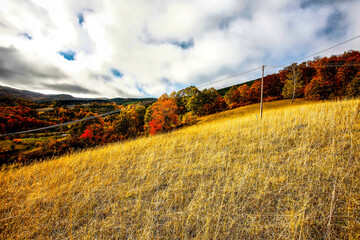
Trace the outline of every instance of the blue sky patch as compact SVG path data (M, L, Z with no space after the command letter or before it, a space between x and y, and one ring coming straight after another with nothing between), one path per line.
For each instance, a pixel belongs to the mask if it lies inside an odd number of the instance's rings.
M113 76L118 78L122 78L124 74L117 69L116 68L112 68L110 69Z
M71 61L75 60L76 53L74 51L70 50L66 51L59 51L58 53L66 59L66 60Z
M77 16L78 20L78 22L80 25L84 25L83 24L85 20L84 19L83 13L79 13Z
M143 94L144 97L146 94L146 92L143 87L140 86L136 84L136 87L139 92Z
M33 37L28 34L29 33L24 32L26 33L20 33L20 36L22 36L28 39L29 40L33 39L31 38Z
M194 46L194 42L193 39L190 40L186 42L187 41L173 41L170 43L181 48L185 50L190 48Z

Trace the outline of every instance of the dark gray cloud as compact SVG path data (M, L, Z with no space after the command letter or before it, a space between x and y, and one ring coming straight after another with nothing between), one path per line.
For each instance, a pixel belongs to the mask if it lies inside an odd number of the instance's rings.
M218 24L220 29L222 30L226 30L229 29L230 24L237 19L235 16L230 16L232 17L225 17L220 19Z
M333 38L339 37L343 36L346 32L347 30L347 26L345 22L346 18L345 14L342 12L338 10L335 10L327 19L326 25L319 33L319 35L327 35Z
M118 96L125 97L129 97L127 98L132 97L137 97L134 95L129 94L122 90L115 87L114 90L115 88L115 90L118 95Z
M25 59L17 49L13 48L8 48L0 47L0 78L6 83L13 84L26 84L33 85L32 82L34 79L44 79L48 78L57 79L66 77L66 75L59 69L57 67L51 66L45 63L31 62Z
M10 79L11 78L17 74L16 72L10 69L7 69L4 63L0 61L0 78L6 79Z
M165 84L171 84L171 82L168 78L164 77L162 79L161 77L161 82Z
M195 47L194 46L194 40L193 38L189 38L185 40L182 40L177 38L157 39L152 36L147 28L148 27L144 27L142 31L142 35L139 38L139 40L146 44L153 45L165 45L170 44L174 46L178 47L184 50Z
M67 84L48 84L44 83L43 86L44 86L48 89L49 89L61 92L67 92L83 94L98 94L98 92L94 90L88 89L77 85Z
M301 8L316 7L321 7L325 5L330 5L336 3L352 2L354 0L303 0L301 3Z
M170 41L169 43L175 46L179 47L184 50L194 47L194 41L195 40L191 39L187 41L180 41L174 40L176 41Z
M103 80L105 82L113 82L114 80L111 76L103 74L93 74L92 76L93 78Z

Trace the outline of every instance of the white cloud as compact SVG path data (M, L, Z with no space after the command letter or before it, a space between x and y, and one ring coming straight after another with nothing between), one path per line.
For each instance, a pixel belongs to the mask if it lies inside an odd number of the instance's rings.
M30 1L14 0L5 0L0 11L0 48L5 49L14 49L26 59L26 64L39 70L39 66L45 66L42 72L58 70L63 78L37 76L40 71L32 71L32 78L17 81L0 73L0 83L8 85L51 93L69 89L68 93L78 96L126 97L131 96L156 96L191 85L199 85L265 64L274 65L302 57L330 46L359 34L359 1L305 1L301 2L288 0L269 1L261 0L252 1L224 0L160 0L148 1L144 0L100 1L91 0L77 1L68 0L60 1L34 0ZM213 86L220 87L248 80L258 76L256 72L242 77L227 80ZM335 31L337 26L329 26L329 19L336 11L340 12L342 31ZM348 49L359 49L359 41L353 41L326 54L340 53ZM57 52L71 50L76 52L75 61L67 61ZM111 74L112 67L125 74L121 79ZM80 25L78 18L81 13L85 21ZM30 68L14 67L13 71L26 70ZM190 41L194 44L186 49L181 49ZM52 89L47 87L60 85L66 86ZM12 61L23 66L25 61ZM79 87L70 92L74 85ZM28 34L31 38L24 37L24 33ZM330 33L324 35L325 29Z

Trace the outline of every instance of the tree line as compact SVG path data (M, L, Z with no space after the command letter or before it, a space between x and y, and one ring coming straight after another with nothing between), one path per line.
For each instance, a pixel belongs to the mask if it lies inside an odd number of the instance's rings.
M275 74L267 75L264 79L264 101L269 101L292 98L295 94L295 98L304 98L308 100L319 100L350 97L357 97L360 93L360 53L357 51L349 51L339 55L335 55L330 57L316 58L312 61L304 62L300 64L295 63L284 68ZM259 102L261 86L260 80L255 80L251 86L244 84L239 87L233 87L226 93L225 98L229 107L236 107Z

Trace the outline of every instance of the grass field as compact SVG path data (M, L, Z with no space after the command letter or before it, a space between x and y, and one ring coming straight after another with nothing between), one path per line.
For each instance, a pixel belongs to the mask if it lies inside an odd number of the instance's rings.
M360 100L349 100L316 103L298 101L296 106L290 105L288 101L265 103L264 119L259 120L258 105L244 107L203 118L195 125L165 134L106 146L19 168L5 168L0 173L0 239L48 238L53 239L193 239L360 239Z

